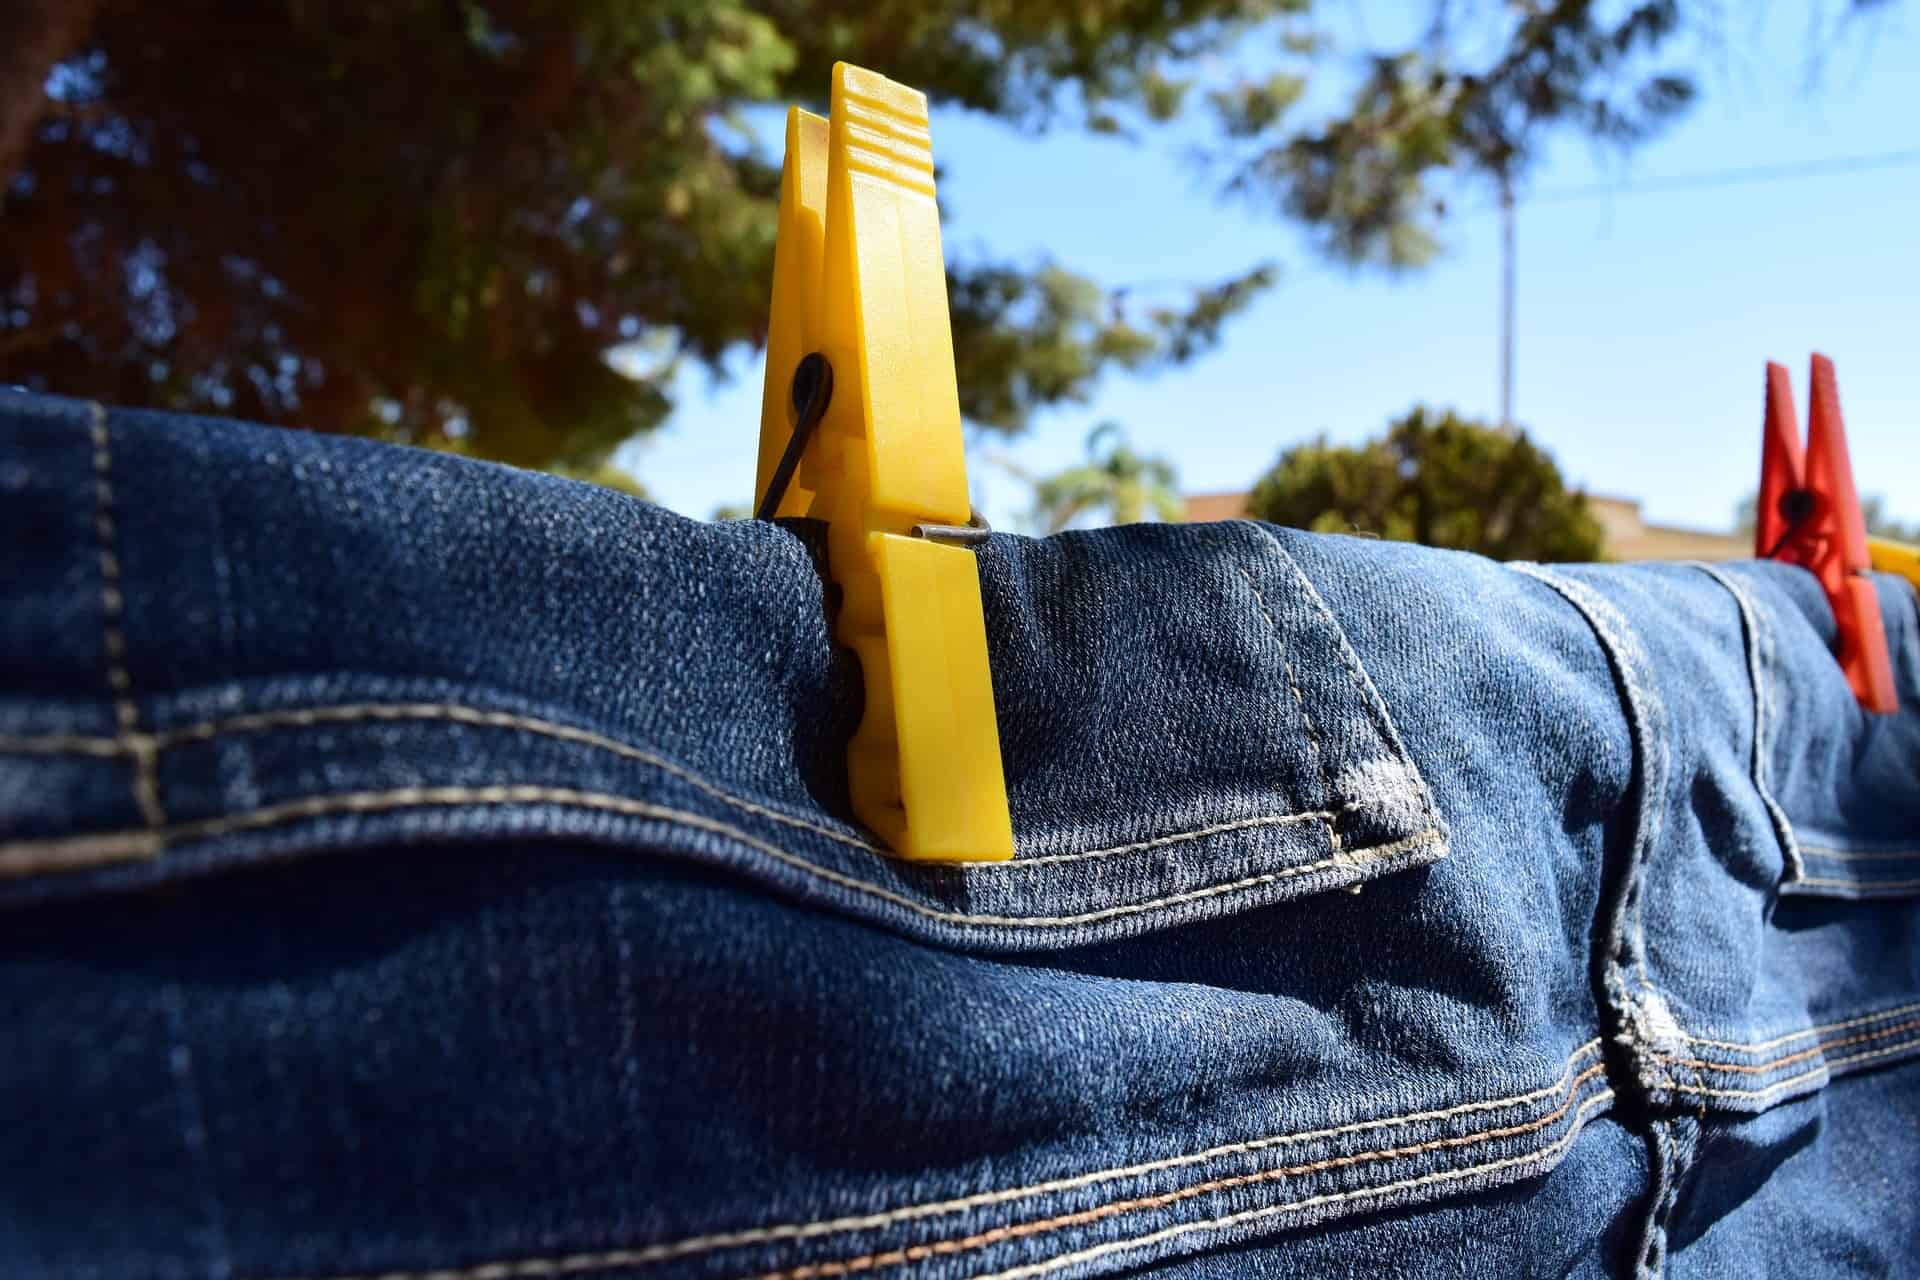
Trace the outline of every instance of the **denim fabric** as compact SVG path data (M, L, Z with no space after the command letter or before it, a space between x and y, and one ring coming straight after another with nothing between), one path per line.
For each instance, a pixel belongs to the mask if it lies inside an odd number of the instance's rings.
M1903 712L1864 716L1828 653L1833 621L1809 575L1781 565L1535 567L1244 523L993 539L979 554L1017 857L1011 864L915 866L888 859L849 817L842 748L860 714L858 671L831 646L804 529L692 522L610 491L415 450L4 394L0 414L0 1274L310 1280L542 1280L549 1277L1067 1277L1071 1276L1920 1274L1920 617L1910 588L1880 579Z

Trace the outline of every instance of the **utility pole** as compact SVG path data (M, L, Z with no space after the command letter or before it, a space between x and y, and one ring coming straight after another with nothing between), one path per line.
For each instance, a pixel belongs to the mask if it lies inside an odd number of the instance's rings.
M1513 427L1513 382L1516 270L1515 200L1511 178L1503 172L1500 177L1499 197L1502 245L1500 362L1499 367L1500 391L1500 421L1503 428L1510 431Z

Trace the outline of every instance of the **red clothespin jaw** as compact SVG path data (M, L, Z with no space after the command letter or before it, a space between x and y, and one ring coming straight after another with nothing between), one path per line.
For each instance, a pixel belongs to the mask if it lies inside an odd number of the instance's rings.
M1871 712L1890 713L1898 709L1883 621L1871 580L1866 575L1870 559L1865 525L1853 479L1832 361L1817 352L1812 358L1808 433L1803 453L1787 369L1774 362L1767 363L1763 457L1756 526L1756 555L1802 565L1816 575L1833 611L1837 629L1836 657L1858 701Z

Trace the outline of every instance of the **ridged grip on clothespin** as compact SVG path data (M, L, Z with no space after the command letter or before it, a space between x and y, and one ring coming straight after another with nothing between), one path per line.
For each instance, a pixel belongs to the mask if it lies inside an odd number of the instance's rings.
M1782 365L1768 363L1761 485L1756 523L1756 555L1800 564L1815 574L1834 613L1836 628L1836 658L1858 701L1868 710L1887 714L1898 709L1889 651L1875 588L1865 573L1870 565L1869 543L1853 477L1832 361L1817 352L1812 358L1807 437L1803 451L1794 419L1790 380Z
M999 860L1012 857L1013 841L1000 754L977 565L971 551L912 535L915 527L967 525L970 509L925 97L873 73L839 63L834 70L829 121L794 108L789 114L756 497L763 508L798 440L799 470L768 514L806 514L827 522L827 572L841 590L835 637L860 659L866 694L864 718L849 747L849 781L854 810L900 857L931 860ZM801 421L795 385L795 372L813 355L824 361L831 390L815 420Z

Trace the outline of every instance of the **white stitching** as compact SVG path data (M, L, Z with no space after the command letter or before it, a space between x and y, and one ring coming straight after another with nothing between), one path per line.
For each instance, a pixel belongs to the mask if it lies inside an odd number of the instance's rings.
M1199 1222L1179 1224L1130 1239L1110 1242L984 1276L977 1280L1022 1280L1117 1253L1133 1251L1197 1232L1225 1228L1322 1205L1375 1198L1397 1191L1451 1181L1518 1165L1534 1164L1554 1159L1578 1137L1591 1110L1612 1100L1611 1090L1594 1095L1576 1111L1571 1129L1555 1142L1528 1153L1454 1170L1448 1170L1369 1188L1315 1196L1283 1204L1259 1207Z
M135 740L145 739L146 735L129 734L124 737L102 737L66 734L50 734L27 737L0 734L0 752L27 754L82 754L115 758L133 753Z
M1018 858L1007 862L960 864L968 872L987 872L1017 870L1150 850L1175 841L1197 840L1215 835L1253 828L1289 825L1302 822L1328 822L1338 813L1354 807L1349 805L1336 810L1257 816L1186 831L1176 836L1155 837L1146 841L1075 853Z
M1780 721L1778 706L1780 681L1769 679L1766 684L1767 694L1767 769L1768 789L1764 797L1772 810L1771 816L1782 828L1785 851L1795 876L1805 875L1805 869L1801 845L1790 821L1771 793L1774 757L1773 746L1777 739L1777 727ZM1762 600L1750 597L1756 620L1761 624L1762 664L1769 673L1777 668L1776 626L1771 609Z
M1761 1089L1725 1089L1683 1085L1673 1086L1677 1091L1712 1097L1747 1098L1765 1097L1831 1074L1832 1068L1876 1059L1920 1049L1920 1038L1882 1049L1825 1060L1817 1068Z
M823 836L862 851L885 855L885 849L856 836L737 797L701 776L657 754L598 733L548 720L445 703L362 704L253 713L199 723L151 735L129 734L113 738L61 734L30 737L0 736L0 751L77 753L110 756L212 739L224 734L357 721L443 720L470 725L521 730L606 751L656 766L735 808ZM1245 828L1330 819L1332 813L1317 811L1299 814L1263 815L1105 848L998 863L924 864L927 869L995 872L1144 851Z
M1251 575L1245 568L1236 566L1247 583L1279 649L1287 685L1302 721L1322 784L1326 804L1334 804L1336 797L1332 777L1316 727L1308 710L1289 657L1284 637L1260 590ZM1340 851L1340 839L1331 813L1327 813L1323 819L1331 850L1336 856Z
M1618 615L1612 604L1583 584L1534 564L1517 562L1507 566L1554 589L1584 617L1618 670L1627 694L1630 725L1637 719L1644 722L1648 760L1643 773L1641 802L1637 816L1635 860L1629 890L1633 932L1637 949L1635 960L1641 989L1652 995L1644 921L1645 882L1664 824L1669 765L1665 735L1666 711L1664 703L1651 697L1639 675L1641 650L1636 636L1630 644L1613 625ZM1631 625L1619 617L1620 624L1631 634Z
M860 1231L1034 1197L1075 1190L1092 1185L1211 1162L1218 1159L1353 1134L1521 1106L1567 1090L1575 1065L1599 1046L1597 1038L1578 1047L1567 1058L1560 1077L1552 1084L1521 1095L1354 1123L1326 1129L1278 1135L1211 1148L1194 1153L1011 1188L865 1215L708 1234L637 1248L495 1262L421 1272L403 1270L332 1277L328 1280L538 1280L584 1271L643 1264L723 1249Z
M562 741L591 747L652 765L743 811L817 834L867 852L883 853L879 846L853 835L737 797L690 770L655 753L588 730L538 718L476 709L454 704L406 703L398 704L354 704L308 709L256 713L193 725L161 735L167 743L207 740L224 733L360 721L441 720L474 726L524 730Z
M1575 1103L1590 1095L1580 1086L1606 1069L1598 1062L1576 1078L1574 1091L1554 1110L1523 1123L1399 1147L1357 1152L1299 1164L1210 1177L1160 1192L1127 1196L1075 1210L1060 1209L1045 1217L969 1231L966 1235L875 1250L856 1256L794 1265L755 1276L751 1280L822 1280L827 1277L844 1277L994 1248L1005 1242L1050 1236L1056 1239L1066 1230L1080 1236L1087 1225L1120 1216L1128 1217L1209 1196L1216 1204L1231 1191L1234 1199L1246 1199L1246 1188L1259 1188L1251 1198L1266 1199L1268 1188L1285 1181L1329 1170L1383 1161L1398 1162L1436 1151L1484 1147L1490 1143L1561 1127ZM1154 1214L1158 1220L1178 1219L1180 1212ZM1071 1248L1073 1238L1070 1234L1060 1248Z
M1767 641L1763 639L1759 608L1742 585L1713 565L1694 562L1693 567L1708 575L1733 597L1742 621L1745 634L1745 648L1754 700L1754 747L1750 767L1752 781L1780 841L1789 881L1799 881L1805 876L1796 837L1785 814L1774 798L1769 781L1771 766L1770 744L1773 691L1766 674Z
M1798 886L1807 886L1851 890L1863 897L1903 895L1920 889L1920 879L1893 879L1885 880L1847 879L1804 876L1791 884Z
M98 834L0 844L0 877L24 875L47 869L75 869L104 864L148 859L160 853L164 843L164 833L142 828Z
M1872 851L1846 852L1802 844L1802 851L1821 859L1846 862L1899 861L1920 860L1920 849L1892 851Z
M168 839L196 839L335 813L377 813L396 809L466 805L549 803L659 820L727 836L815 877L943 922L1015 927L1065 927L1120 917L1217 896L1334 868L1345 869L1385 860L1407 849L1439 841L1439 830L1430 829L1394 842L1231 882L1071 916L1028 917L963 914L932 909L906 896L813 863L725 823L694 814L611 794L533 785L502 785L486 787L431 787L317 796L264 807L247 813L174 825L163 833ZM123 832L104 837L78 838L70 842L26 842L0 846L0 874L18 874L63 866L60 856L45 858L47 849L70 844L84 847L88 839L119 839ZM83 858L87 863L106 860L97 856Z
M1414 766L1395 725L1385 700L1368 675L1346 637L1345 631L1318 587L1290 553L1274 530L1258 522L1248 521L1265 539L1270 549L1282 562L1329 624L1336 655L1347 670L1365 702L1378 717L1377 727L1388 744L1396 750L1421 791L1429 813L1438 814L1437 802L1423 774Z
M523 730L636 759L664 770L727 804L762 817L814 833L870 853L888 854L886 849L851 834L738 797L683 766L654 753L598 733L539 718L474 709L454 704L349 704L345 706L294 711L258 713L198 724L159 735L163 744L205 740L222 733L357 720L445 719L457 723ZM1156 837L1146 841L1067 854L997 863L951 864L955 869L1000 871L1142 851L1251 826L1284 824L1298 820L1323 820L1331 815L1322 813L1267 815Z
M131 680L126 664L127 649L124 628L124 602L118 558L114 551L115 533L111 441L105 409L96 402L88 405L96 504L94 526L97 537L104 630L103 643L108 663L108 680L113 693L116 719L122 737L138 741L138 709L131 696ZM150 744L132 749L135 799L148 828L160 828L166 821L158 794L157 753Z
M1680 1038L1692 1044L1743 1052L1764 1052L1799 1039L1891 1019L1920 1010L1920 1001L1883 1011L1854 1017L1834 1023L1814 1026L1805 1030L1789 1033L1761 1042L1733 1042L1696 1037L1682 1033Z

